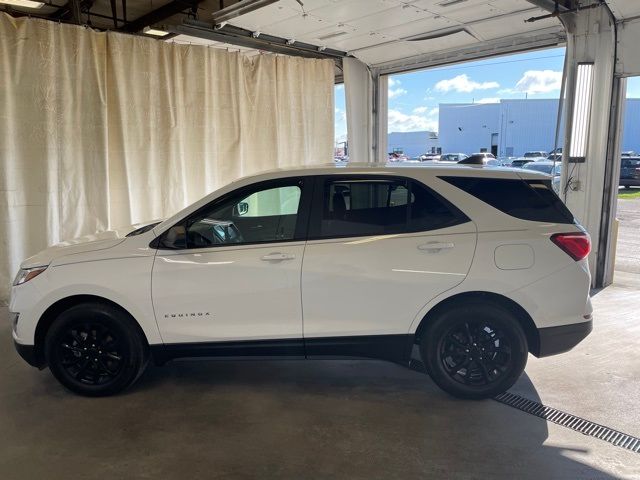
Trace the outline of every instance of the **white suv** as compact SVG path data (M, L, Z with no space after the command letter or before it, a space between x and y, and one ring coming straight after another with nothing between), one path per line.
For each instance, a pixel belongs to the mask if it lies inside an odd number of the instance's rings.
M52 247L24 261L13 285L10 305L14 338L19 354L33 366L49 368L62 384L76 393L95 396L113 394L131 385L142 373L149 358L160 364L177 357L365 357L386 360L407 366L420 359L435 382L448 393L465 398L487 398L509 389L524 370L528 352L540 357L567 351L591 331L590 276L586 259L590 248L589 237L554 193L550 177L534 172L466 166L366 166L356 164L270 172L240 180L215 192L161 223L146 225L125 235L117 231Z

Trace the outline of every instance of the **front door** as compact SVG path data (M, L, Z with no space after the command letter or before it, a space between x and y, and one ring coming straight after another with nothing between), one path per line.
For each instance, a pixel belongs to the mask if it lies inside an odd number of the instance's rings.
M152 275L152 297L158 325L165 344L223 342L278 339L299 339L301 352L302 322L300 280L306 224L303 205L306 197L304 180L296 178L261 183L232 192L206 206L167 231L160 240Z

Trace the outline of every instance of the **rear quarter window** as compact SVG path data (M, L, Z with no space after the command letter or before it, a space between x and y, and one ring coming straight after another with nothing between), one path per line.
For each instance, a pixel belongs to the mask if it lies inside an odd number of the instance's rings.
M529 180L463 177L443 176L439 178L470 194L502 212L519 219L542 222L569 224L575 223L574 217L553 190L551 180Z

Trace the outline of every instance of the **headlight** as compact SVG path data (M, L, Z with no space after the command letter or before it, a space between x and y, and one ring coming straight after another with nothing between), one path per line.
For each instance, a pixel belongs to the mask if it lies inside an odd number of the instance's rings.
M36 267L24 269L20 269L13 283L14 286L20 285L27 282L46 270L47 266L40 266Z

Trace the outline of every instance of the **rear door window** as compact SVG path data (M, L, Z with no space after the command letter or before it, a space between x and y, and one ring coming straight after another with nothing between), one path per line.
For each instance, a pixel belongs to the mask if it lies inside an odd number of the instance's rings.
M455 186L508 215L525 220L544 222L570 224L575 222L574 217L554 191L550 180L530 180L462 177L444 176L439 178Z
M405 178L389 179L351 178L321 180L321 209L317 207L309 236L322 238L377 235L425 231L448 227L469 221L466 216L443 198L423 185Z

